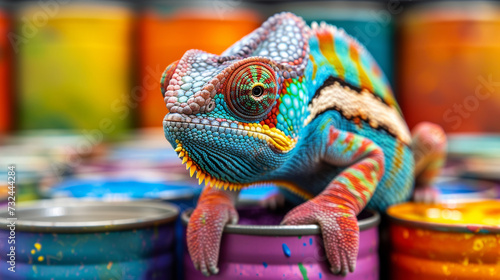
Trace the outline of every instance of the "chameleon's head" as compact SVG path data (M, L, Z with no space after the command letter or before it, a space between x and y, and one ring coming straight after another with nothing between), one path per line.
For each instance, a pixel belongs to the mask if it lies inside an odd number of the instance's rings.
M197 171L200 182L204 179L219 187L239 187L265 179L270 172L280 167L287 159L295 146L307 111L308 96L305 85L304 74L307 61L309 30L301 19L292 14L284 13L270 18L261 27L238 42L220 56L197 50L190 50L179 60L168 66L162 77L162 91L169 112L165 117L163 124L166 137L183 159L192 174Z

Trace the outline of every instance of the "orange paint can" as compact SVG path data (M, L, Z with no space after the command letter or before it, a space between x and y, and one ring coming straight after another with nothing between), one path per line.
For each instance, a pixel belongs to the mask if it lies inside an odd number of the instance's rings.
M448 132L500 132L500 126L496 117L500 109L500 3L492 1L440 1L435 3L418 4L406 11L400 22L399 50L397 78L399 101L405 117L411 128L421 121L429 121L440 125Z
M163 118L168 112L161 94L159 81L164 70L171 63L180 59L185 52L190 49L199 49L210 53L219 54L259 26L262 20L258 13L240 3L236 6L224 1L215 4L210 1L197 3L196 7L183 3L170 1L164 2L157 1L151 4L140 14L139 24L140 44L139 42L140 76L141 92L137 99L140 111L140 126L145 127L161 126Z
M390 229L391 243L391 271L392 279L418 280L451 279L461 280L486 279L500 279L500 199L458 204L440 204L432 205L428 204L406 203L390 207L387 212L391 221Z

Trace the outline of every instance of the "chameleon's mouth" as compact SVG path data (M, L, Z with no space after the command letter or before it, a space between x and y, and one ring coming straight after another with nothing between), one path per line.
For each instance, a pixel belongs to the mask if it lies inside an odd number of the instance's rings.
M284 134L283 132L276 128L269 128L269 126L255 123L250 124L230 123L225 121L211 120L204 118L203 119L187 117L177 113L170 113L165 116L165 118L162 125L174 128L179 128L183 127L220 133L253 137L265 142L276 152L285 153L293 149L297 141Z

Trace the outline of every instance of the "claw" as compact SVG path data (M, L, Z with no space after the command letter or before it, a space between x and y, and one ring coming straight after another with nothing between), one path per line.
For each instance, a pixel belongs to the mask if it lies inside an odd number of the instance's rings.
M215 189L209 188L204 190L197 207L193 212L190 218L187 229L187 242L189 253L196 269L206 276L217 274L219 270L217 266L220 243L224 226L228 223L237 223L238 217L237 213L234 207L234 198L229 198L225 192Z
M345 206L341 208L337 207L322 206L322 203L316 203L311 200L293 209L286 215L281 224L295 225L306 224L319 224L321 228L324 245L327 258L331 266L330 269L333 274L340 274L344 276L349 272L353 272L354 270L358 250L359 232L357 225L357 221L353 211Z
M212 265L210 267L209 265L209 270L213 275L218 274L219 270L216 266Z

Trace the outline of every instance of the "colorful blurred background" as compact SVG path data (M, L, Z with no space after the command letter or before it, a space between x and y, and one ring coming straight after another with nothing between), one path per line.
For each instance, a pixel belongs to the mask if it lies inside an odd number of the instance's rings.
M153 198L174 201L183 208L194 206L200 189L195 179L191 178L164 137L161 126L167 110L160 91L159 79L164 69L190 49L199 49L218 54L256 28L268 17L277 12L290 11L302 16L307 22L322 21L342 27L366 46L388 77L410 128L425 120L442 125L449 137L449 158L442 177L457 179L469 178L466 188L461 182L442 191L445 196L471 194L464 198L497 198L500 179L500 4L495 1L254 1L247 0L189 1L105 1L50 0L46 1L0 1L0 161L3 168L10 164L16 164L18 175L17 195L20 201L65 197L104 198L110 200ZM275 189L265 189L258 200L275 193ZM255 192L246 197L255 199Z

